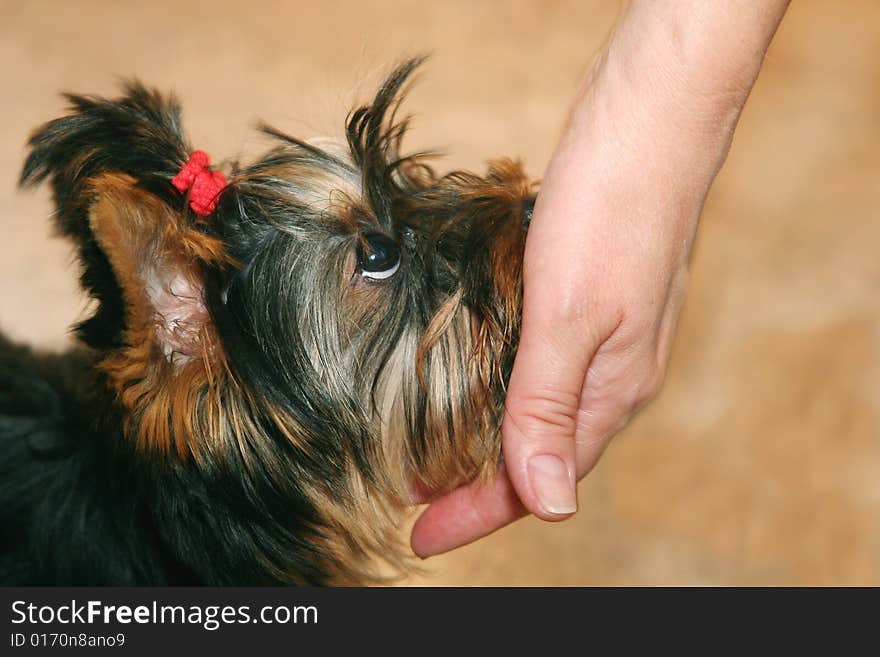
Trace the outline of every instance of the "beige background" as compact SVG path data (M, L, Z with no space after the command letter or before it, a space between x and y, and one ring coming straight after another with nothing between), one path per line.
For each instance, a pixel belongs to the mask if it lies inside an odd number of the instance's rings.
M581 484L579 517L558 526L525 521L481 542L427 563L428 573L413 583L482 585L663 584L880 584L880 141L880 5L874 0L834 2L801 0L792 5L743 117L732 151L707 204L693 262L693 280L663 394L614 443L599 467ZM48 193L20 193L14 188L28 131L61 111L60 90L113 94L117 77L132 75L181 95L192 141L218 158L253 153L266 143L249 128L257 116L301 136L338 132L347 109L367 94L382 71L406 54L434 52L407 107L417 115L409 145L447 149L449 166L479 168L492 155L520 155L535 178L541 176L583 68L606 36L618 10L618 2L557 1L483 2L49 2L0 0L0 146L0 211L3 257L0 261L0 325L15 337L56 349L66 344L66 327L84 312L86 302L76 289L69 247L50 235Z

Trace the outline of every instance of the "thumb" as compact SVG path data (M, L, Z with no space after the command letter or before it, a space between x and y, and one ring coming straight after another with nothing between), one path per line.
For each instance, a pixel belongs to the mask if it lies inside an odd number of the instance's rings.
M552 323L553 313L542 312L530 316L524 315L520 342L508 387L502 429L503 451L508 475L523 505L533 514L544 520L562 520L577 511L575 445L582 391L586 375L597 345L575 322Z

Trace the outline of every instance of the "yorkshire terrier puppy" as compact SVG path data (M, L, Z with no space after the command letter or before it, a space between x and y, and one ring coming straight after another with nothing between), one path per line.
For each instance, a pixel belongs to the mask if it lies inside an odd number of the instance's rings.
M75 328L82 346L62 355L38 354L0 339L0 582L13 585L64 584L103 585L364 584L395 568L407 568L398 528L415 489L441 493L475 478L491 476L500 458L500 424L506 382L518 342L524 238L536 189L516 162L504 159L492 162L485 177L460 171L438 177L420 155L401 155L400 146L408 121L395 119L405 83L420 61L404 62L385 79L371 103L351 112L345 125L346 143L306 142L263 126L278 143L252 165L230 164L223 175L183 138L177 101L132 82L118 100L70 95L71 113L35 130L21 178L24 187L48 180L54 193L56 227L76 245L83 286L96 302L94 314Z

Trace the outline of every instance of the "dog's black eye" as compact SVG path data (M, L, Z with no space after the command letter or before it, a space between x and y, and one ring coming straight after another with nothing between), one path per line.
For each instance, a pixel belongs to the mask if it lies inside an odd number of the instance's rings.
M358 262L364 278L376 280L382 280L391 277L398 269L400 265L400 252L396 243L388 237L379 233L364 236L359 242L358 251Z

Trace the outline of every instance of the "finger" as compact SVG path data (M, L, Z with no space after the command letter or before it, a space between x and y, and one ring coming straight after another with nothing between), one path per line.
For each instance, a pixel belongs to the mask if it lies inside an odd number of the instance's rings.
M594 342L580 330L572 330L559 323L552 330L540 315L538 319L523 320L523 332L508 388L502 431L504 456L510 478L520 499L529 512L545 520L562 520L577 511L575 442L581 394L589 364L594 352Z
M423 558L445 552L464 545L487 535L527 514L502 466L493 480L484 486L474 483L459 488L431 503L418 519L412 529L411 546L415 554Z
M641 407L654 396L659 389L666 360L658 354L657 342L649 338L634 346L628 345L627 341L614 336L603 344L594 357L587 374L580 401L575 443L576 447L577 479L584 477L596 464L612 438L624 428Z
M613 437L626 426L631 416L631 410L618 401L607 398L598 400L589 381L590 377L588 373L579 416L575 439L576 478L579 480L588 474L599 460Z

